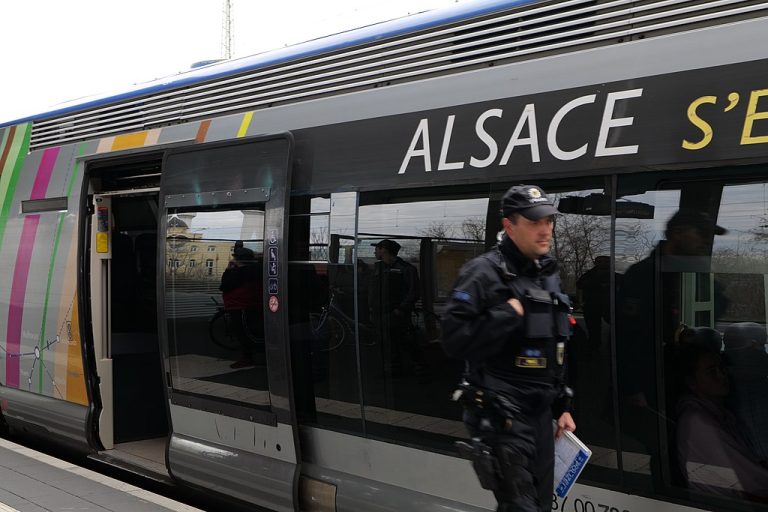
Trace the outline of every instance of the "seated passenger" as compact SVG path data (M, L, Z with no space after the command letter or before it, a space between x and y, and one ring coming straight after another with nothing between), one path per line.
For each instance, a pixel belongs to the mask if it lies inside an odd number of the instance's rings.
M708 327L694 327L692 328L685 328L680 334L679 339L680 345L685 345L691 343L699 344L718 354L722 353L723 343L723 338L720 332L715 329Z
M720 355L700 343L681 344L679 357L681 376L686 386L678 404L678 418L676 438L679 464L690 488L706 492L765 501L768 497L768 468L761 464L752 450L744 434L744 428L735 415L724 406L729 392L729 380L722 368Z

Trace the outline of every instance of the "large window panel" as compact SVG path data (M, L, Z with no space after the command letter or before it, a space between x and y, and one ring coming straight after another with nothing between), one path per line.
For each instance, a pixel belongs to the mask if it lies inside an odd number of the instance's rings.
M712 295L716 301L714 307L715 328L722 336L723 345L719 363L724 373L705 374L706 356L696 362L693 388L697 390L701 383L722 382L725 435L733 436L735 449L731 451L727 445L719 447L718 453L707 453L714 460L711 465L720 467L718 472L727 474L733 484L725 494L730 494L736 489L736 496L763 502L768 501L768 401L768 349L766 345L768 262L768 184L764 182L723 185L722 195L717 224L728 231L714 238L712 256ZM694 454L689 452L685 470L689 477L689 484L699 485ZM709 486L707 490L723 493L722 486Z
M166 249L165 304L169 338L172 385L175 390L262 407L270 406L267 372L264 349L263 310L263 245L264 209L202 211L177 210L169 212L167 220ZM205 253L203 264L196 264L200 253Z
M615 424L613 410L612 348L610 335L612 319L610 286L612 281L611 270L611 181L607 177L586 180L572 180L561 182L542 183L542 187L554 198L561 213L556 219L551 254L557 260L563 289L571 298L576 325L567 349L567 366L568 382L575 392L575 416L578 437L594 452L582 479L615 484L618 480Z
M290 218L289 264L290 310L289 314L292 362L300 423L321 426L354 433L362 432L362 413L359 396L357 344L355 339L357 322L354 308L356 264L354 260L355 230L357 195L353 193L341 193L323 197L297 197L292 199L292 214Z
M712 499L765 502L768 497L768 468L765 464L768 361L766 350L766 206L766 184L758 180L725 178L735 172L713 171L627 178L619 181L619 190L632 191L622 198L653 206L652 219L617 219L616 245L617 269L623 272L617 289L619 319L617 345L623 464L629 482L658 492L684 490L697 501L712 503ZM648 464L631 464L644 458Z
M639 209L640 215L617 218L615 240L617 277L616 281L617 315L616 338L618 390L618 412L621 426L622 466L632 486L649 490L662 490L664 479L671 480L677 467L666 455L663 445L673 446L674 437L667 419L674 406L667 403L663 385L665 345L672 344L680 323L678 302L681 285L677 275L661 271L666 223L679 208L681 201L681 191L677 186L658 191L655 182L644 183L642 178L619 180L619 197L616 203L629 202L646 206ZM621 195L625 188L633 193ZM638 189L649 189L641 193L634 193Z
M453 452L452 440L467 436L461 418L461 408L449 398L461 375L464 363L445 357L440 342L440 317L459 269L466 261L485 252L486 226L489 204L487 188L473 196L465 192L425 199L429 195L406 191L395 193L362 194L358 215L358 239L357 254L359 337L366 431L371 436Z

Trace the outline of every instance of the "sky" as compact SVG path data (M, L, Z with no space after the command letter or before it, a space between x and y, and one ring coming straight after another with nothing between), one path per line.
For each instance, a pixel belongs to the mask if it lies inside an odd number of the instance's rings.
M0 18L0 47L4 48L0 84L0 122L13 120L50 109L63 102L99 93L118 91L124 87L187 71L193 63L222 57L223 0L132 0L128 3L109 0L10 0L3 3L3 12ZM232 57L237 58L255 54L382 21L473 0L231 0L232 36Z

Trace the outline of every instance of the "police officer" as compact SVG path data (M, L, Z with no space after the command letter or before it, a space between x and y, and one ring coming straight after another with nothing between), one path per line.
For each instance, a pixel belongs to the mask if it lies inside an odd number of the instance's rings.
M392 239L384 239L374 245L377 262L374 267L369 299L372 319L383 345L386 370L393 376L398 376L404 371L401 352L408 352L417 370L421 369L423 362L417 345L412 335L413 327L411 317L419 296L419 280L416 267L397 256L402 246Z
M502 198L501 209L504 234L495 249L468 262L460 271L442 321L443 347L449 355L466 360L465 378L455 396L464 406L464 420L473 438L472 444L459 443L459 448L470 459L483 487L493 490L499 505L498 512L518 512L549 511L552 503L554 461L554 438L560 436L563 430L574 431L576 426L571 415L572 393L565 383L565 344L570 331L570 301L562 292L556 261L548 256L553 232L554 217L558 212L551 199L538 186L520 185L509 189ZM557 428L553 436L553 418L557 418Z

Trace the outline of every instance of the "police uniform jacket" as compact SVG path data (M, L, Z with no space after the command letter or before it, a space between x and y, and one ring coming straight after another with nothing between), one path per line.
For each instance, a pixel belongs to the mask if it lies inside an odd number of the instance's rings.
M505 234L496 248L470 261L462 267L445 311L442 326L443 347L448 355L468 361L468 379L479 385L483 375L490 375L494 381L542 383L560 387L565 386L565 342L570 333L570 305L567 295L562 293L556 261L546 255L535 261L525 257ZM521 317L507 301L513 297L521 301L525 312Z
M414 310L415 304L419 297L419 281L417 271L415 267L398 256L390 266L381 261L375 263L373 278L373 285L370 291L369 302L376 312L390 313L396 309L403 313L407 314Z

